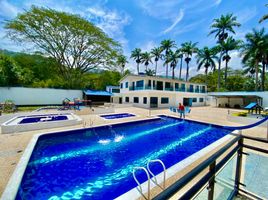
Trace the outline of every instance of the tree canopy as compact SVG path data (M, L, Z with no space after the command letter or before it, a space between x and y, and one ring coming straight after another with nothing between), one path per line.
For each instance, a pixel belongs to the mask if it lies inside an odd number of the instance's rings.
M5 27L8 31L8 36L11 38L20 42L31 42L46 55L55 59L58 63L59 72L63 75L64 78L71 79L73 71L76 74L82 74L96 68L108 68L114 66L117 58L117 54L120 50L120 46L117 42L110 38L99 28L90 22L77 15L61 12L48 8L44 8L32 7L30 10L18 15L16 18L6 23Z

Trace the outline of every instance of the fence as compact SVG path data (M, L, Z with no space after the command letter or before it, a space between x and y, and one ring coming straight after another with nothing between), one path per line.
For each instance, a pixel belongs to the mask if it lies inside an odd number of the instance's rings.
M8 99L13 101L16 105L58 105L62 104L62 100L66 98L70 99L71 100L74 98L78 98L82 99L82 90L73 90L61 89L39 88L35 88L15 87L0 87L0 102L3 102Z

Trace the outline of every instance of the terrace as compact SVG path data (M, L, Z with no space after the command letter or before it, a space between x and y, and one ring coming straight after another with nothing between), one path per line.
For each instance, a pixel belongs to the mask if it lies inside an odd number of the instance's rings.
M28 131L30 132L8 134L8 135L1 134L0 137L2 143L0 151L0 170L2 171L0 179L0 191L2 193L16 165L21 157L33 135L41 132L39 131ZM239 124L225 120L229 112L225 109L206 107L201 107L197 108L192 108L192 112L189 119L199 121L222 125L238 126ZM115 119L114 123L142 120L143 119L148 119L148 115L170 114L170 112L165 109L152 110L149 114L147 109L135 108L131 107L131 112L136 116L130 119L127 118ZM50 129L42 132L60 131L63 130L72 130L76 128L102 125L108 123L98 115L81 115L86 124L73 126L68 128L66 127ZM203 162L210 156L223 147L222 145L214 149L205 156L199 158L190 166L181 171L175 177L167 179L167 185L171 185L185 175L189 173ZM177 191L178 192L168 193L169 199L177 199L188 192L191 184L196 183L203 177L201 173ZM243 131L244 136L250 137L267 138L266 127L257 127L252 129ZM257 141L252 141L244 138L244 144L246 145L250 143L251 146L257 146L264 149L268 149L267 143L261 143ZM265 155L262 153L249 151L245 151L250 154L252 158L255 156L257 159ZM116 113L124 113L129 112L130 108L116 108ZM199 198L207 194L207 188L203 189L202 185L198 186L203 190L199 193ZM252 183L247 185L246 189L256 194L259 190L252 189ZM258 168L264 167L265 163L264 159L264 162L259 162L255 164ZM263 175L263 171L255 172L255 176ZM152 195L159 193L159 190L152 190ZM209 169L208 167L204 167L205 171ZM216 193L220 191L217 188ZM158 200L163 198L157 197ZM220 181L217 178L217 183ZM265 157L260 158L265 159ZM218 185L214 187L219 187ZM224 171L226 171L225 167Z

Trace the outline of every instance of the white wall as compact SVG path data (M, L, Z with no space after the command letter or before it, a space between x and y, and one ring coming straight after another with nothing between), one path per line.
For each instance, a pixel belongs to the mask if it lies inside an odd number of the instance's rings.
M66 98L73 100L73 98L78 98L82 99L82 90L69 90L61 89L39 88L35 88L13 87L0 87L0 102L3 102L8 99L13 101L17 105L45 105L62 104L62 100Z
M145 108L149 108L150 106L150 97L158 97L158 108L167 108L172 106L173 107L177 107L179 103L183 103L183 98L197 98L197 102L196 103L192 102L192 106L202 106L206 105L206 99L207 95L202 93L195 93L181 92L167 91L147 90L141 90L137 91L131 91L123 93L121 93L122 97L123 103L128 103L125 101L125 97L129 97L129 103L133 104L135 106ZM167 104L161 104L161 97L165 97L169 98L169 103ZM134 97L139 97L139 103L134 103ZM143 104L143 97L147 97L147 104ZM199 102L200 97L204 99L204 102Z

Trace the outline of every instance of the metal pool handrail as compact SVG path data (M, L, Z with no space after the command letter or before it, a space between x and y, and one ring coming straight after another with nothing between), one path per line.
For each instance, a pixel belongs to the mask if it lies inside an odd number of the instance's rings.
M158 186L163 190L165 189L166 173L166 168L163 162L159 159L154 159L156 160L150 160L147 164L147 168L149 172L152 176L154 178L150 179ZM156 162L160 163L162 165L163 169L163 187L159 184L157 182L156 176L150 169L150 163L156 163Z
M147 170L145 169L147 168L141 167L134 167L133 170L132 174L133 174L134 179L138 185L138 189L137 189L142 196L146 199L150 200L150 176ZM136 177L135 172L138 170L142 170L146 173L147 177L148 181L147 179L148 184L147 199L145 196L142 191L141 183L140 183Z

